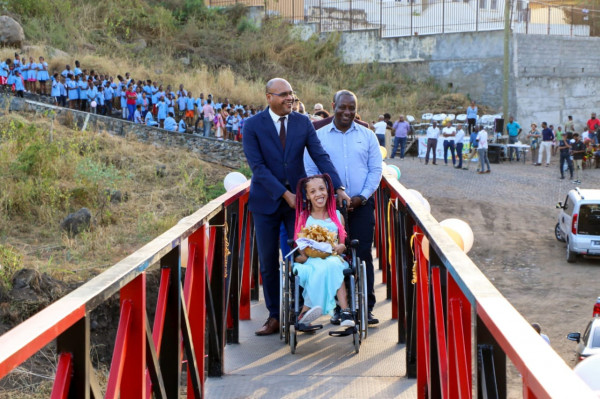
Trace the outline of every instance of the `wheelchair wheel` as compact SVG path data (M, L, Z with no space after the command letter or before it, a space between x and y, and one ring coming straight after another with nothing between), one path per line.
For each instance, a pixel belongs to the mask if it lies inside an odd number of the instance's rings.
M284 333L286 325L285 311L284 302L284 287L285 265L285 261L280 264L279 277L280 284L279 291L279 299L280 311L279 317L280 323L279 330L280 340L282 340L284 336Z
M294 325L290 324L288 331L289 331L289 341L291 354L295 354L296 350L297 340L296 330Z
M283 318L285 324L284 337L284 341L286 344L289 343L290 337L290 329L294 323L291 322L290 293L289 286L290 282L289 277L289 261L284 262L285 267L283 280L282 284L283 288Z
M360 333L361 339L366 339L368 334L367 299L367 291L366 268L366 264L364 261L359 263L358 271L359 275L358 282L359 292L358 297L359 317L359 321Z

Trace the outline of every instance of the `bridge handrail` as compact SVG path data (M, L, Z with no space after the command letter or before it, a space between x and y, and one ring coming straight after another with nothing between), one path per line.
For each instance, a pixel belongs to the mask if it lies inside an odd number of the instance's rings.
M211 201L192 214L182 219L173 227L102 273L7 332L0 337L0 379L77 323L94 309L144 273L150 266L160 261L175 248L180 247L185 240L204 226L209 226L211 219L223 212L229 206L237 206L240 200L246 205L250 182L246 182L238 188Z
M436 220L406 188L396 180L384 176L378 194L382 195L382 189L389 190L389 198L394 202L396 197L399 202L397 209L405 213L429 240L430 246L430 263L441 262L464 296L505 354L509 357L520 373L523 379L524 390L534 397L543 398L592 398L596 397L591 390L572 370L554 350L541 338L524 318L493 285L467 255L459 248ZM400 278L394 283L403 284ZM378 219L380 225L386 220ZM469 332L472 326L465 326ZM446 313L451 312L448 305Z

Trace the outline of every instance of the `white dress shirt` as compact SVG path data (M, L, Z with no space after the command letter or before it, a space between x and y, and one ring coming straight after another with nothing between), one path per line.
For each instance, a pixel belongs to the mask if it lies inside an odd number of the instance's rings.
M280 134L280 130L281 124L279 120L280 120L281 116L278 115L273 112L269 106L269 113L275 125L276 130L278 135ZM287 134L288 130L287 128L288 126L288 115L283 116L285 117L284 121L286 132Z

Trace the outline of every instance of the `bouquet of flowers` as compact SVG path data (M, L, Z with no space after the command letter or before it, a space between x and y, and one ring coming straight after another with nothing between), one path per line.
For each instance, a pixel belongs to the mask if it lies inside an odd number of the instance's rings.
M304 251L305 254L310 257L314 257L325 258L331 255L336 241L336 234L321 226L317 225L313 225L311 226L302 228L301 232L298 234L298 238L296 242L299 248Z

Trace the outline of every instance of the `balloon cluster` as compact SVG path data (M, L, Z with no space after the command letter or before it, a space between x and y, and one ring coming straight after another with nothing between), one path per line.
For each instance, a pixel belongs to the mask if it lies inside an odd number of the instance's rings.
M460 219L451 218L443 220L440 224L450 237L464 253L468 253L472 248L474 240L474 235L472 230L468 224ZM429 239L424 235L421 245L423 254L428 261L429 259Z
M401 176L401 172L399 168L395 165L388 165L384 162L382 162L382 166L383 174L388 177L393 178L400 180ZM381 156L382 154L382 159L385 159L387 155L387 151L384 146L380 146Z

